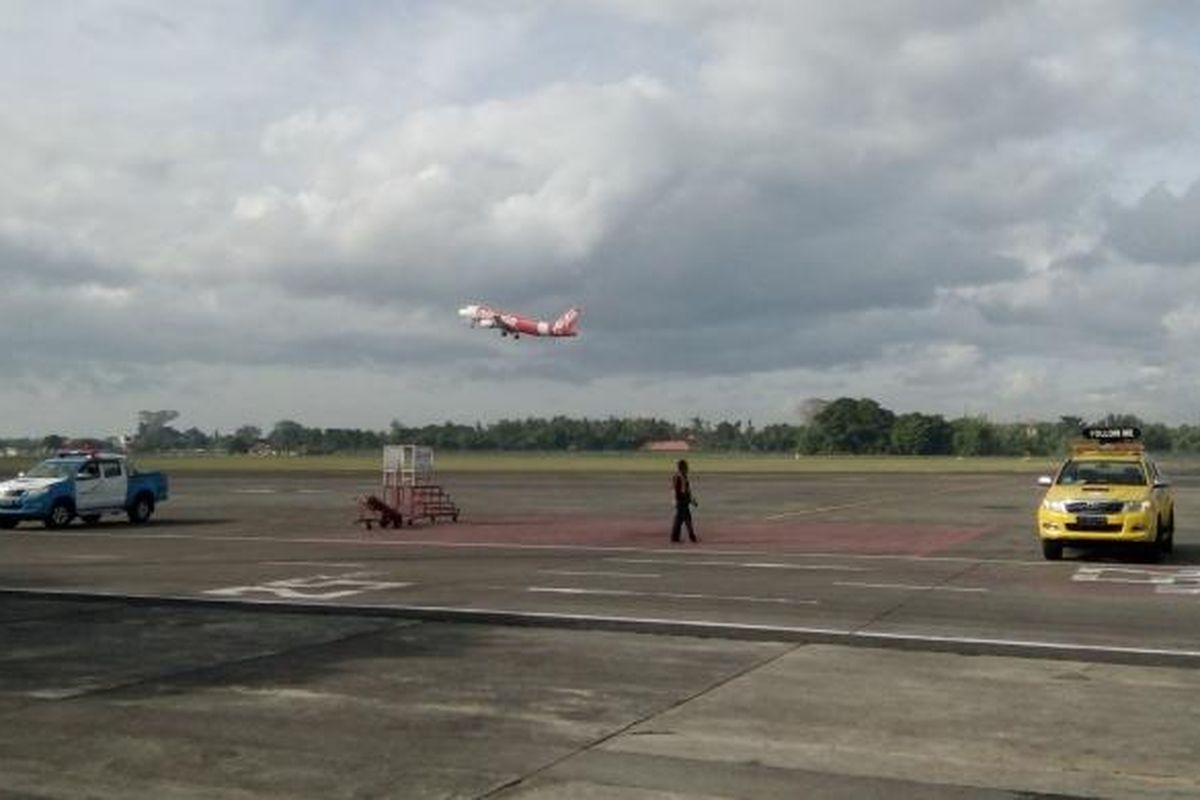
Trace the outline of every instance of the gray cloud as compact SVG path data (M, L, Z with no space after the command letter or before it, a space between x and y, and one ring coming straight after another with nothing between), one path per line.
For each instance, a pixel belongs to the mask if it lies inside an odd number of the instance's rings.
M504 415L496 397L521 396L518 413L640 413L784 416L800 397L845 391L920 410L1073 413L1074 403L1126 402L1178 420L1190 410L1100 377L1092 362L1167 373L1182 386L1194 380L1194 277L1177 266L1194 264L1200 152L1188 109L1197 89L1189 39L1199 13L1186 4L1022 2L999 5L905 1L865 7L814 2L673 2L345 4L280 2L169 7L117 0L60 11L18 2L0 25L0 65L13 79L0 86L0 281L0 366L9 374L0 401L13 433L23 433L26 403L89 419L88 404L66 400L81 384L129 407L204 391L210 426L293 411L246 406L281 403L301 386L312 414L333 406L346 416L329 424L384 425L385 406L371 397L342 398L324 384L438 385L437 402L408 397L411 414L467 419ZM479 300L546 317L581 303L584 334L577 342L510 342L462 327L454 308ZM1128 325L1129 307L1149 310L1146 325Z
M1161 184L1150 190L1134 206L1114 208L1110 213L1108 242L1123 256L1137 261L1171 265L1195 264L1200 261L1200 226L1196 225L1200 217L1200 182L1195 182L1184 192L1178 196Z

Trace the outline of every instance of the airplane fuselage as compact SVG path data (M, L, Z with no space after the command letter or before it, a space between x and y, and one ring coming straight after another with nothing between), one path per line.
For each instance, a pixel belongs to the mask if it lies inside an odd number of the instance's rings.
M498 329L503 337L512 334L515 339L523 334L542 337L572 337L577 335L576 325L580 312L577 308L570 309L553 322L500 311L484 305L472 304L459 309L458 315L470 321L472 327L493 328Z

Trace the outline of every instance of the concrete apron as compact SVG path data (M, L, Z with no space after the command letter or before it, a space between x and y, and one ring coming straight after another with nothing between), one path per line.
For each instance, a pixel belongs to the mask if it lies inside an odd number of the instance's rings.
M1200 796L1200 766L1194 757L1194 744L1200 741L1200 670L864 649L809 644L638 726L601 746L612 752L886 778L916 782L1107 798Z

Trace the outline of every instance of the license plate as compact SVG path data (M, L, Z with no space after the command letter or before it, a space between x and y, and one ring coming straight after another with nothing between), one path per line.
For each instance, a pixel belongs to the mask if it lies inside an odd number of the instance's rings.
M1078 525L1082 526L1091 527L1103 526L1107 524L1107 519L1105 516L1079 515L1076 521Z

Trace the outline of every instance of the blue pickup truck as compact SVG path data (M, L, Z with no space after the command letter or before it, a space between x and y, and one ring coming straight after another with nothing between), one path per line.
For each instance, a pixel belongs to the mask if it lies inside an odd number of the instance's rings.
M124 514L132 524L142 524L149 520L157 505L168 498L168 480L161 472L140 472L133 468L124 455L89 451L62 451L15 478L0 483L0 529L11 529L22 521L40 521L48 528L63 528L77 516L86 524L97 524L104 515Z

